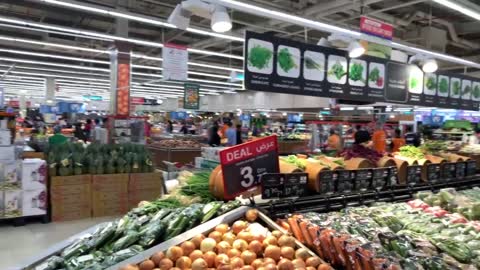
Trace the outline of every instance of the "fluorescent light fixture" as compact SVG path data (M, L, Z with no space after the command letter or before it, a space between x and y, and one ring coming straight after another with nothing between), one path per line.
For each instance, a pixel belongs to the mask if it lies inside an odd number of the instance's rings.
M211 19L211 27L213 31L221 33L227 32L231 30L232 28L232 22L228 13L226 9L222 6L216 5L213 13Z
M340 111L352 111L356 108L353 107L340 107Z
M287 116L287 114L288 113L284 112L283 111L282 116Z
M422 70L427 73L432 73L436 71L437 71L438 67L437 61L434 59L427 59L423 62L422 66Z
M350 58L355 58L359 57L365 53L365 48L357 41L351 41L348 47L349 55Z
M375 108L371 106L361 106L356 108L359 110L372 110Z
M433 0L433 1L446 7L457 11L463 14L473 18L477 20L480 20L480 13L477 12L473 10L458 4L457 5L457 1L445 0Z
M72 50L76 50L90 52L100 54L108 54L111 53L107 50L101 50L88 48L77 46L67 45L49 42L38 41L27 39L20 38L16 38L5 36L0 36L0 40L4 40L7 41L24 43L36 45L55 47Z

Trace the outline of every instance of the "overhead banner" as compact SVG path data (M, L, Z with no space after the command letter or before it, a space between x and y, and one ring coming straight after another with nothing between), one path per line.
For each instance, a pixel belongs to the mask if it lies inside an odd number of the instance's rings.
M186 81L188 78L188 54L187 47L177 44L167 43L162 49L163 62L162 63L163 71L162 69L163 80L171 80Z
M198 110L200 105L199 100L200 98L199 93L200 89L200 85L196 84L186 83L184 86L184 97L183 104L185 109L191 109Z
M361 16L360 21L360 31L367 34L379 37L383 39L385 39L392 40L393 36L394 29L392 24L385 23L385 22L364 16Z
M250 90L345 99L349 100L369 102L385 102L408 105L429 106L478 111L480 99L480 80L458 74L436 73L424 73L418 66L405 64L371 56L364 56L350 60L347 51L304 43L275 37L270 34L259 34L247 31L246 35L245 64L245 89Z

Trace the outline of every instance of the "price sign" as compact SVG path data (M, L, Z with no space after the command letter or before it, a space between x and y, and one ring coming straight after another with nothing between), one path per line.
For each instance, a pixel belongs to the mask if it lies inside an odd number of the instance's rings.
M397 167L389 167L389 176L387 184L387 187L392 187L397 185L398 183L398 171Z
M456 174L455 172L456 170L456 163L443 163L442 171L441 175L443 179L451 179L455 178Z
M422 166L408 166L407 169L407 185L408 185L412 186L421 182L421 176Z
M289 174L273 173L264 174L261 178L262 194L262 199L278 198L291 197L298 197L303 196L306 192L306 188L307 184L308 174L304 173L293 173Z
M261 180L262 188L262 199L278 198L283 197L284 183L285 175L283 174L271 173L262 176Z
M277 138L275 135L261 139L228 148L219 152L223 175L224 183L224 199L232 199L246 191L252 190L260 185L260 177L267 173L279 173L278 149Z
M337 177L337 175L334 171L328 170L324 171L321 171L319 177L319 186L318 184L319 190L316 191L321 194L330 194L335 192L335 181Z
M434 183L438 182L441 178L441 165L439 164L428 164L427 167L427 179L429 183Z
M477 167L476 165L476 161L472 160L474 161L467 161L466 168L466 176L472 176L476 174Z
M348 193L352 191L354 187L355 173L354 171L348 170L336 170L335 172L337 175L337 181L336 192L341 193Z
M303 196L306 192L306 188L308 175L307 173L293 173L291 174L285 174L284 191L284 196L287 197L299 197Z
M356 170L355 181L355 190L358 191L363 191L369 189L372 179L372 171L369 169L359 169L361 170Z
M388 168L379 168L375 169L372 169L372 188L379 191L379 190L383 190L387 186L390 175L390 169Z
M466 163L464 162L457 162L456 165L456 179L461 179L465 178L466 168Z

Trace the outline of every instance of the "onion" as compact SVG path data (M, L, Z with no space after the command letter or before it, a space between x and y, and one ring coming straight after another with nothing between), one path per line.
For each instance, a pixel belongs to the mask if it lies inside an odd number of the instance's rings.
M233 269L243 268L242 267L244 266L244 262L241 258L237 257L234 257L230 259L230 264Z
M278 239L284 234L282 232L278 230L273 230L271 234Z
M277 265L278 266L278 270L292 270L297 269L299 268L295 268L293 264L290 260L286 259L282 259Z
M266 257L266 258L263 259L263 265L271 264L272 263L276 265L276 261L274 259Z
M208 237L213 239L218 243L222 241L222 233L221 233L217 231L212 231L208 236Z
M329 264L323 263L319 265L318 270L333 270L333 269Z
M295 268L304 268L306 267L305 262L301 259L294 259L292 262Z
M228 265L230 262L230 258L225 254L220 254L216 256L215 261L215 267L219 267L221 265Z
M151 270L155 268L155 263L151 260L147 259L149 260L146 260L141 263L140 262L139 269L142 270Z
M222 235L226 233L228 231L229 227L227 224L220 224L215 227L215 231L217 231L221 233Z
M238 239L233 242L233 248L234 248L242 252L246 250L248 248L248 244L245 240L241 239Z
M215 248L217 243L214 239L210 238L206 238L201 242L200 246L200 250L204 253L210 251L214 251Z
M172 268L173 267L173 263L170 259L166 258L165 258L160 261L159 265L158 265L161 270L168 270Z
M232 229L233 233L237 234L243 230L246 229L248 224L244 221L240 220L237 221L236 220L232 226Z
M226 241L222 241L218 243L216 247L218 255L219 254L225 254L231 249L232 249L231 245L227 242Z
M262 243L263 243L264 239L265 241L265 236L262 234L260 234L252 233L253 237L253 240L256 240Z
M253 252L248 250L246 250L242 252L241 257L245 264L249 265L257 258L256 253Z
M246 213L245 218L246 216L247 221L252 222L253 222L257 219L258 215L258 211L255 209L249 209Z
M269 245L273 245L276 246L277 244L277 238L276 238L273 236L267 236L263 242L263 244L265 247Z
M310 266L316 268L322 263L322 260L320 258L316 257L309 257L305 262L307 267Z
M277 267L275 263L270 263L265 265L262 267L266 270L277 270Z
M277 246L270 245L268 246L267 246L264 253L264 257L271 258L277 261L279 260L281 255L281 251L279 247Z
M256 269L263 265L263 260L261 259L255 259L251 264L252 267Z
M200 247L201 242L206 238L203 234L200 234L196 236L191 239L190 241L194 243L197 249L201 248Z
M307 265L306 270L317 270L317 268L308 266Z
M252 266L244 266L240 269L243 270L254 270L256 269Z
M224 234L223 233L222 240L228 242L231 246L236 239L236 236L232 232L228 232Z
M229 265L228 264L224 265L220 265L218 268L217 266L217 270L230 270L234 269Z
M311 257L311 256L308 251L308 250L304 248L300 248L296 250L295 254L295 258L304 260L304 262L307 258Z
M281 248L281 255L282 257L287 259L292 260L294 259L295 251L294 249L288 246L285 246Z
M183 249L183 253L185 256L189 256L190 253L196 249L196 245L193 242L189 241L185 241L179 246Z
M215 267L215 259L217 255L213 252L211 251L209 251L204 254L203 255L203 259L206 261L209 268Z
M128 264L124 266L119 269L120 270L139 270L138 266L136 265Z
M227 254L230 258L234 257L238 257L242 254L241 253L239 250L235 249L230 249L227 253Z
M177 267L174 267L169 270L181 270L181 269Z
M287 246L294 248L295 248L296 244L295 243L295 239L291 236L286 235L282 235L278 240L278 244L280 247Z
M179 258L183 256L183 251L180 247L176 246L173 246L168 249L166 253L166 257L172 261L173 262L177 260Z
M153 255L152 254L151 260L156 264L154 265L159 265L161 260L165 257L164 253L160 251L161 252L158 252Z
M246 241L248 243L250 243L253 239L253 234L248 231L241 231L239 234L238 232L237 239L242 239Z
M186 256L181 256L176 262L176 267L180 268L181 269L187 269L191 268L191 266L192 262L190 258Z
M194 251L190 253L189 257L192 261L192 262L199 258L203 258L203 254L202 251L198 250L194 250Z
M208 265L206 261L202 258L197 258L199 259L194 260L191 266L192 266L192 270L206 270L208 269Z
M252 251L253 252L257 255L260 255L262 253L263 249L262 243L256 240L254 240L250 242L248 246L248 250Z

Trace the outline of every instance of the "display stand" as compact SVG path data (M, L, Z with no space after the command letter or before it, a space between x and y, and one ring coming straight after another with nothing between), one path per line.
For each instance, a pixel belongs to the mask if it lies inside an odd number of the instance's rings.
M123 143L127 142L138 143L145 143L144 129L145 131L145 123L148 117L127 116L108 116L108 141L111 143Z

